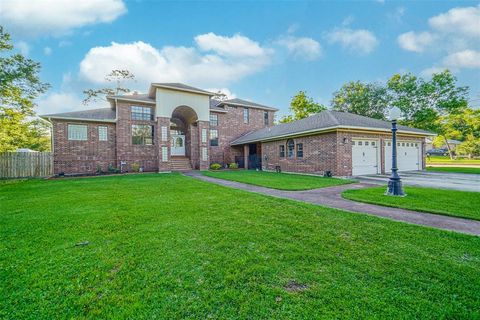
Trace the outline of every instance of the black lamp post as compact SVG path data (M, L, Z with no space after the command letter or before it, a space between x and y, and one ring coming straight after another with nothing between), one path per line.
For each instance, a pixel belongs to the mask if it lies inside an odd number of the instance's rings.
M397 159L397 147L396 136L397 126L396 128L397 123L397 119L400 115L400 110L395 107L390 110L390 117L392 125L392 161L391 176L388 182L388 187L386 195L397 196L405 196L405 194L402 187L402 183L399 174L398 176Z

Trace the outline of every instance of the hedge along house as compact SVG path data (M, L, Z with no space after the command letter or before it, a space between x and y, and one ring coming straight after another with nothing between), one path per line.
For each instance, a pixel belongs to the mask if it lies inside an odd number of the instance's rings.
M215 162L226 164L233 162L244 164L243 148L239 146L231 146L230 142L247 133L273 125L274 114L277 109L240 99L232 99L221 101L213 99L213 93L197 88L178 83L151 83L148 94L139 94L112 96L107 97L111 107L106 108L45 115L41 117L52 122L52 148L54 155L54 174L83 174L117 168L124 172L139 166L144 171L157 171L162 172L198 169L208 169L210 163Z
M233 141L230 145L243 147L246 160L260 162L263 170L280 170L290 172L298 172L320 174L330 174L340 176L353 176L371 174L387 173L391 171L391 156L392 152L391 137L391 122L379 120L353 114L326 110L304 119L258 130L245 135ZM400 171L421 170L425 168L425 137L433 134L426 131L398 125L397 142L398 166Z

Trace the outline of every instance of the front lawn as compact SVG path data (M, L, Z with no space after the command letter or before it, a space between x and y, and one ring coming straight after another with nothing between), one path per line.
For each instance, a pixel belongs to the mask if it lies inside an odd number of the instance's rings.
M427 155L426 159L426 163L427 165L432 164L451 164L449 165L456 164L476 164L480 166L480 159L456 158L458 159L452 159L451 160L449 156L432 156L428 157Z
M446 172L459 173L476 174L480 174L480 167L431 167L426 167L427 171L438 172Z
M146 174L140 175L25 182L0 186L0 319L152 319L156 318L171 319L244 319L381 318L480 318L480 238L392 221L367 215L357 214L235 190L176 174Z
M380 187L352 190L347 190L342 193L343 197L349 199L363 202L413 210L466 218L480 220L480 192L471 192L450 190L426 188L414 187L408 186L403 189L407 195L406 197L394 197L384 195L387 187Z
M333 186L340 185L354 182L354 180L307 175L282 173L271 172L250 170L234 170L230 171L207 171L201 172L206 176L227 180L276 189L285 190L305 190Z

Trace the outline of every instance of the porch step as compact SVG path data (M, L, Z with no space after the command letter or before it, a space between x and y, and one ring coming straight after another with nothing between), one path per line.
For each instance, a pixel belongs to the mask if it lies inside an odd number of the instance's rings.
M192 169L190 162L190 159L186 157L182 157L174 156L175 157L171 157L171 161L170 162L172 171L191 171Z

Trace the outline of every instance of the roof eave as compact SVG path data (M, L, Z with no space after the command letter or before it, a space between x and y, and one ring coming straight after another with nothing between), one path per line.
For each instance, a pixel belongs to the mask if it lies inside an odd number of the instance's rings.
M162 88L171 90L188 92L193 93L205 95L210 96L215 96L215 93L210 92L206 91L201 91L183 88L181 88L153 83L151 84L151 88Z
M116 123L116 119L96 119L82 118L68 117L64 117L52 115L40 115L39 117L45 120L50 121L53 119L77 121L93 122L112 123Z
M142 103L153 105L157 104L154 102L156 101L151 101L136 99L128 97L119 97L107 96L107 100L111 100L116 101L114 100L125 101Z
M324 128L308 130L280 135L266 138L264 139L254 139L238 142L233 141L231 144L233 146L246 144L256 142L264 142L273 141L277 140L291 137L309 135L329 131L342 129L359 130L375 132L391 132L390 129L373 128L352 126L332 126ZM404 134L419 136L420 137L433 136L436 134L424 132L424 133L402 130L398 130L397 133L399 134L403 133Z
M226 102L222 102L218 105L227 105L238 106L243 107L260 109L264 110L273 111L279 111L279 109L266 106L251 105L238 103L233 103L225 101Z

